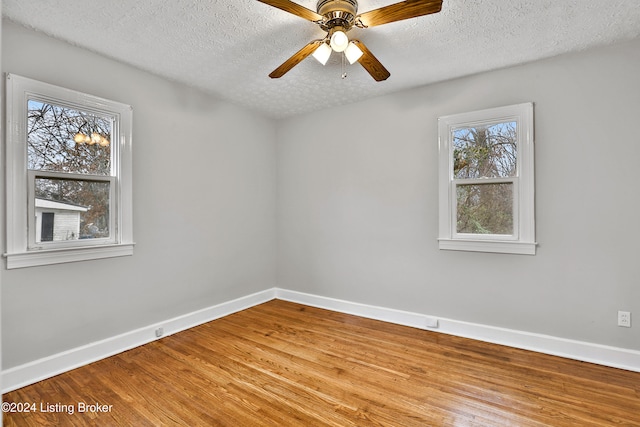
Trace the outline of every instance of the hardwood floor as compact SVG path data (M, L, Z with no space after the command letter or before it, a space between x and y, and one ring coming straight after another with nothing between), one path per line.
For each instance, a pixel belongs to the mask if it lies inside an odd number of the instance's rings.
M34 413L4 413L4 426L174 426L581 426L640 426L640 374L356 317L282 301L274 300L4 395L4 402L36 404ZM82 408L84 404L105 406Z

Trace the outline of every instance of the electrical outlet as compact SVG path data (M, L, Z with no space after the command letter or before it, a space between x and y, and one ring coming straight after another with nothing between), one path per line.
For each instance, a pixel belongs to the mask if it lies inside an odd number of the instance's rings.
M618 326L625 327L631 327L631 312L623 311L618 311Z
M438 328L439 326L438 319L434 317L427 316L425 322L425 326L428 328Z

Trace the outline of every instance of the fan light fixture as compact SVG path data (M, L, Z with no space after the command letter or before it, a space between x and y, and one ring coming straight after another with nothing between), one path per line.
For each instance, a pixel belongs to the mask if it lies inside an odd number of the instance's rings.
M323 65L325 65L327 62L332 52L332 50L330 46L326 43L322 43L312 54L315 59Z
M343 52L347 47L349 43L349 40L345 32L341 31L342 30L338 30L333 32L330 39L330 45L333 50L337 52Z
M345 55L350 64L352 64L359 60L362 55L363 55L363 51L353 42L349 42L348 46L347 47L344 52Z
M325 65L331 55L332 51L343 52L350 64L352 64L359 60L363 53L363 51L353 42L349 41L345 33L341 31L336 31L331 37L329 45L325 42L324 42L318 46L312 54L315 59L323 65Z

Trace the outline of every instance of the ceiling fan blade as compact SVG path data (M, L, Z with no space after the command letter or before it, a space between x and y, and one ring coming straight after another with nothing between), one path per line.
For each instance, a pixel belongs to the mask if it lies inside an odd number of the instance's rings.
M308 56L314 52L324 41L322 40L314 40L306 45L292 56L288 59L281 65L268 75L273 78L280 78L303 60Z
M351 40L364 54L357 60L373 78L378 82L386 80L390 75L389 71L383 66L380 62L368 49L363 43L358 40Z
M298 4L288 0L258 0L258 1L280 9L293 14L307 20L314 21L322 20L322 16L311 10Z
M401 2L363 13L355 17L366 27L370 27L389 23L440 12L442 6L443 0L407 0Z

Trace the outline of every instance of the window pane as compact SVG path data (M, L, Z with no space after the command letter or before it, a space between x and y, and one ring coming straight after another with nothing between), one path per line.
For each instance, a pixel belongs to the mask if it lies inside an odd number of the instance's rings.
M458 179L489 177L510 177L516 175L517 142L516 122L505 122L496 124L454 129L453 136L454 177Z
M488 234L510 235L514 234L513 227L513 183L500 183L498 184L465 184L456 186L457 198L457 233Z
M112 122L111 118L98 116L70 108L50 104L34 100L28 100L28 107L27 139L28 145L28 169L37 170L102 175L111 175L111 144Z
M104 238L110 237L109 222L110 182L100 181L47 178L35 178L36 242Z

